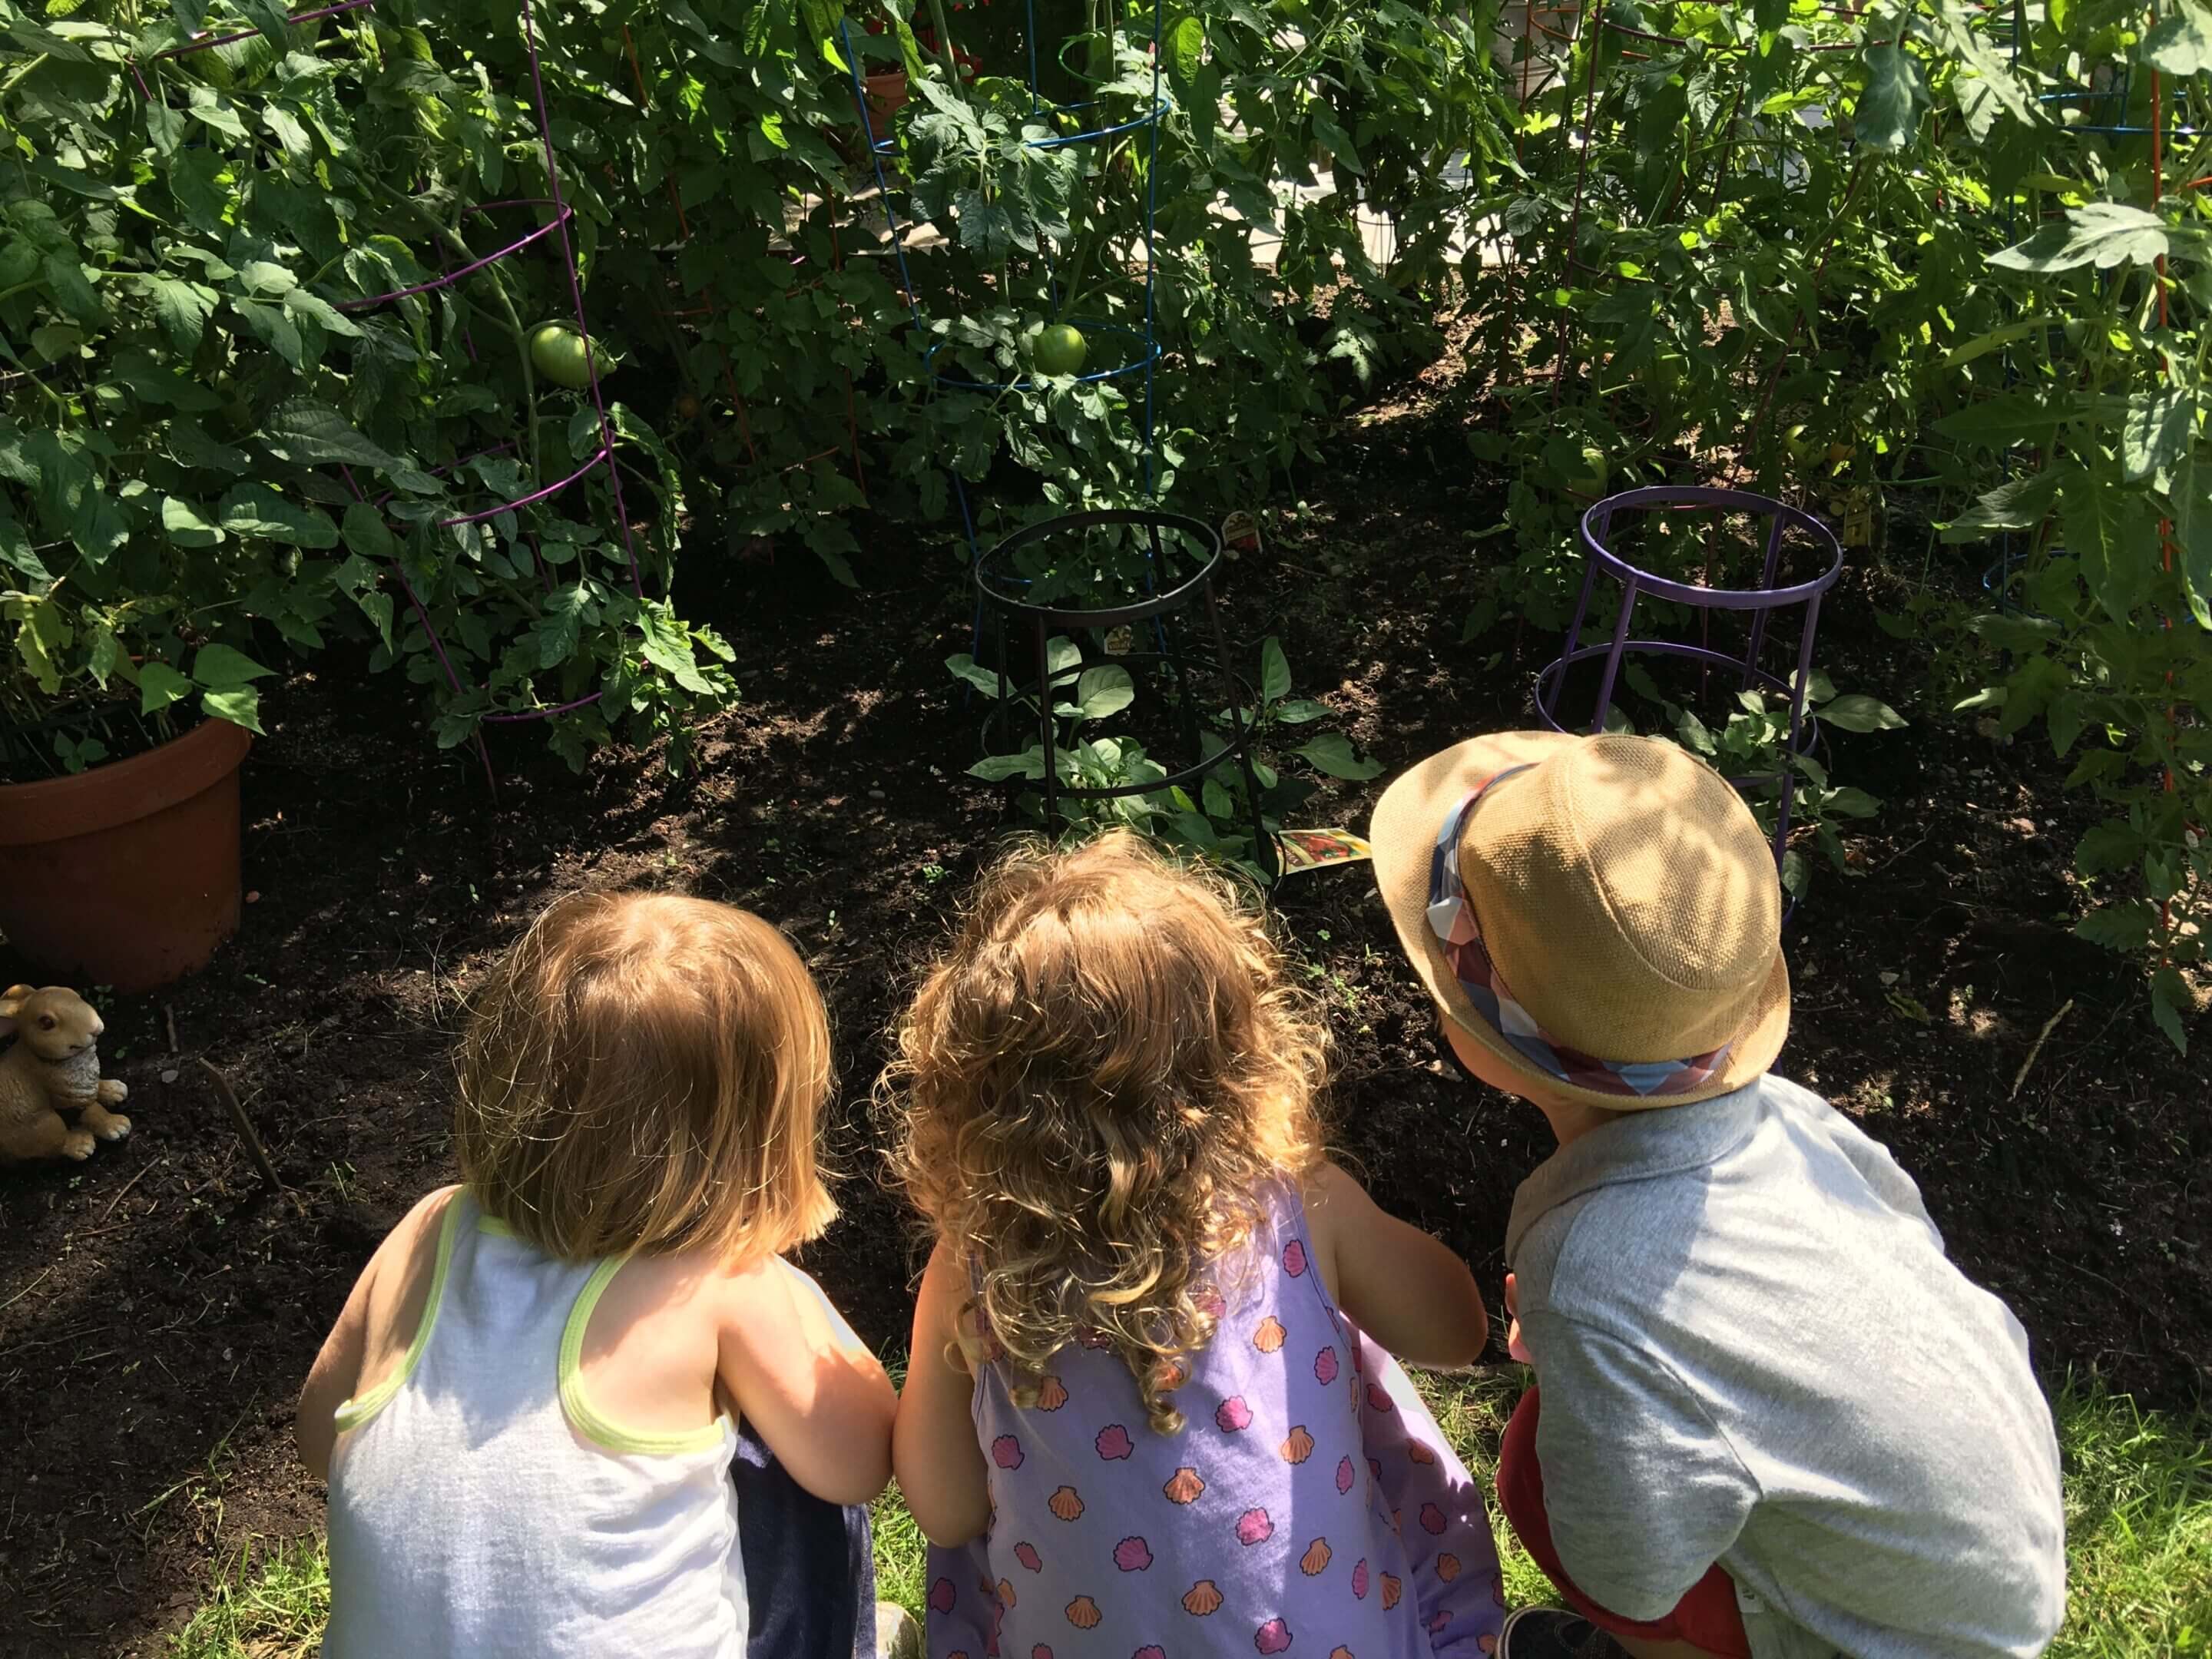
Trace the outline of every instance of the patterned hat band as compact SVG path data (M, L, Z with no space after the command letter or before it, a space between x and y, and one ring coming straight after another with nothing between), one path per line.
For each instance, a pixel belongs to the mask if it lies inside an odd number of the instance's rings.
M1485 778L1445 818L1432 854L1427 919L1457 981L1481 1017L1522 1056L1540 1072L1562 1082L1589 1091L1639 1098L1662 1097L1698 1088L1713 1077L1726 1058L1730 1044L1689 1059L1650 1062L1613 1062L1584 1054L1548 1035L1515 996L1486 948L1474 906L1467 896L1457 867L1459 843L1466 820L1488 788L1530 768L1522 764Z

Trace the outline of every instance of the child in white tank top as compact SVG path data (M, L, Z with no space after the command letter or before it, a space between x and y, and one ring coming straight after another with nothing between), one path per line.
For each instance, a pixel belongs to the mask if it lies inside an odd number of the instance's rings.
M744 1659L749 1620L730 1466L741 1415L803 1487L831 1504L865 1504L885 1486L895 1395L884 1372L814 1284L778 1254L820 1234L836 1212L816 1170L816 1121L831 1076L827 1021L818 993L789 944L757 916L689 897L601 894L566 898L542 915L495 976L462 1043L456 1143L464 1185L429 1194L386 1239L356 1285L301 1393L296 1436L308 1468L329 1480L332 1610L323 1651L331 1658L483 1659L650 1654L657 1659Z

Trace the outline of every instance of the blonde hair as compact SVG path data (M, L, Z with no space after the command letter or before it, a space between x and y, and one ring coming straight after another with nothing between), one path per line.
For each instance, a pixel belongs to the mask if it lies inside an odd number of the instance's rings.
M1327 1027L1287 981L1276 948L1219 875L1176 867L1125 830L1067 854L1030 846L1006 859L985 878L951 950L932 969L896 1033L896 1057L886 1079L903 1117L891 1163L908 1194L941 1237L957 1241L976 1273L975 1323L1028 1381L1016 1394L1024 1402L1047 1360L1075 1339L1110 1346L1130 1368L1154 1429L1174 1433L1183 1421L1169 1397L1212 1334L1217 1301L1201 1273L1249 1239L1264 1212L1267 1187L1307 1171L1321 1156L1316 1097L1326 1077Z
M539 916L484 988L459 1049L456 1145L462 1176L484 1209L542 1250L565 1261L700 1249L732 1262L778 1252L820 1235L837 1212L817 1167L816 1121L833 1079L826 1013L818 991L791 945L772 926L749 912L687 896L590 892L560 899Z

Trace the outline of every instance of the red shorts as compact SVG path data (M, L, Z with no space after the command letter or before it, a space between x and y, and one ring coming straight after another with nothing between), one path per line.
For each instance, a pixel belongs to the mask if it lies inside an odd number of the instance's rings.
M1535 1449L1540 1407L1538 1389L1531 1387L1515 1410L1503 1438L1497 1483L1501 1508L1523 1546L1577 1613L1612 1634L1650 1640L1685 1643L1724 1659L1750 1659L1750 1647L1739 1611L1733 1581L1718 1565L1714 1565L1668 1614L1656 1621L1636 1621L1612 1613L1589 1600L1568 1579L1554 1548L1544 1502L1542 1476Z

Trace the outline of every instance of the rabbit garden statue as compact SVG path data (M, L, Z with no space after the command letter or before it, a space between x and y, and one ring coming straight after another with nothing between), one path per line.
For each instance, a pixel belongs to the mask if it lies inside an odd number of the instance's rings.
M0 1036L14 1028L16 1040L0 1059L0 1162L62 1156L79 1161L91 1155L96 1138L114 1140L130 1134L131 1120L107 1109L125 1100L127 1091L123 1082L101 1078L95 1043L105 1025L93 1008L68 988L15 986L0 993ZM74 1129L61 1115L67 1110L81 1114Z

